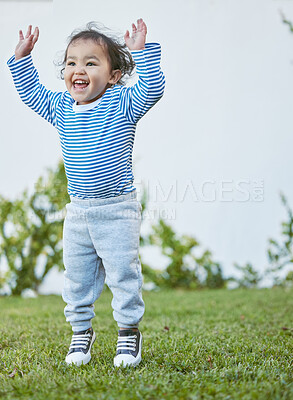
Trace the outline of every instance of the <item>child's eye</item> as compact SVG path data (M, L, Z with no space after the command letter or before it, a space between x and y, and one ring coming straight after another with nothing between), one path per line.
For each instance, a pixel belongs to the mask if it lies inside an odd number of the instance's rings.
M95 64L91 62L89 62L88 61L87 66L94 66Z
M74 66L76 64L73 62L68 62L67 65L70 66Z

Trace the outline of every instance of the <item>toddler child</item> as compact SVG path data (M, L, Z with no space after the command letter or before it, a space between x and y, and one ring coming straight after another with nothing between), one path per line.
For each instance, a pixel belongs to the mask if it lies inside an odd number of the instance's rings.
M39 29L29 26L25 38L21 30L15 53L8 61L15 86L23 102L54 126L59 133L70 198L63 227L64 286L62 296L66 304L64 312L67 321L71 323L73 334L68 353L65 359L67 363L79 365L88 363L91 358L91 349L96 337L91 321L94 316L94 304L101 294L105 281L112 292L113 316L118 325L118 338L114 366L137 365L141 360L142 335L138 328L145 309L141 293L142 281L141 266L139 258L139 241L142 208L133 185L132 154L137 121L163 96L165 79L160 67L160 45L156 43L145 43L147 31L146 23L139 18L136 25L132 23L132 36L127 30L124 36L125 44L100 32L92 22L85 29L72 34L65 52L63 74L67 91L55 92L46 89L39 81L38 74L33 64L31 53L39 37ZM131 73L136 65L139 82L129 87L124 86L123 78Z

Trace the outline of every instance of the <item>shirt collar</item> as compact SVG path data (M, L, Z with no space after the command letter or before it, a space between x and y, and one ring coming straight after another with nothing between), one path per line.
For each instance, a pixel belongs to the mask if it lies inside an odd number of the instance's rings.
M94 108L102 101L102 97L99 98L93 102L86 104L84 104L78 105L76 101L74 102L72 106L73 110L74 111L78 113L78 112L82 112L90 110Z

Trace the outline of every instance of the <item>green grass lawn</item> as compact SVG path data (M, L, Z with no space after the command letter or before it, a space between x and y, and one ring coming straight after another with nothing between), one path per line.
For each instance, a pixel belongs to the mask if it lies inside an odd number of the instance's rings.
M92 349L92 359L89 364L81 367L69 366L64 361L71 339L71 329L63 314L64 303L59 296L41 296L36 299L0 298L0 351L0 399L30 399L34 400L67 399L195 399L293 399L293 289L274 288L270 289L232 290L213 290L192 292L176 291L148 292L144 293L146 312L140 327L144 337L143 360L137 368L115 369L113 365L117 336L117 326L113 319L110 303L113 296L106 290L95 304L96 317L92 323L98 337Z

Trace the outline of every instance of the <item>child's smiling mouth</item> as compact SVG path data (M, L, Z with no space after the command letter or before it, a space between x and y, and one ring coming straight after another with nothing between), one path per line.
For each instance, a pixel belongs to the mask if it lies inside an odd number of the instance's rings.
M73 81L73 89L77 91L81 91L85 89L89 84L89 82L84 80L79 79L75 79L77 80Z

